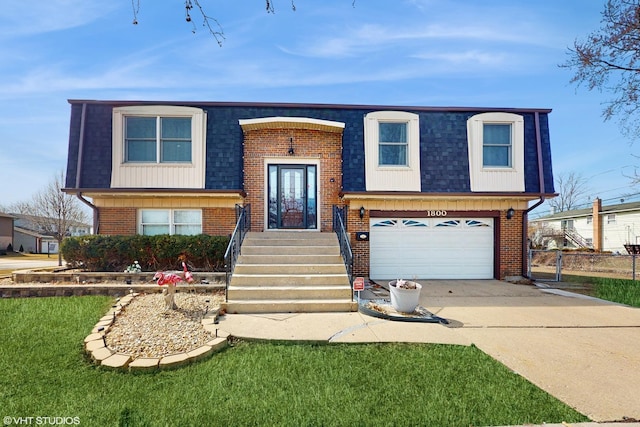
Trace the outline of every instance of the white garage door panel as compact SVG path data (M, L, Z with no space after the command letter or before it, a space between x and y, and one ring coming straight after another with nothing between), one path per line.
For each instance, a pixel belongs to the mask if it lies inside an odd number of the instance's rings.
M484 279L493 278L493 219L445 219L441 218L419 219L376 218L371 220L370 247L370 276L375 279L415 278L420 279Z

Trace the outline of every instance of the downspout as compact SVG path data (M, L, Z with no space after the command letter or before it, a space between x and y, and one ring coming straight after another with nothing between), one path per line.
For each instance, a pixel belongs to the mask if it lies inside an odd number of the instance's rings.
M75 186L75 187L80 189L82 165L84 142L86 115L86 110L87 104L83 103L82 107L79 142ZM99 218L99 212L98 208L82 196L82 192L78 191L75 196L82 202L88 206L93 210L93 226L94 234L98 234Z
M529 248L528 241L528 213L545 202L545 192L544 171L542 153L540 127L539 112L535 112L534 115L535 130L536 136L536 148L538 164L539 189L540 195L540 200L532 206L527 209L522 217L522 276L527 278L527 272L528 252Z
M98 230L99 224L99 209L89 201L83 197L81 192L77 192L76 197L82 202L88 206L93 210L93 234L99 234L99 228Z

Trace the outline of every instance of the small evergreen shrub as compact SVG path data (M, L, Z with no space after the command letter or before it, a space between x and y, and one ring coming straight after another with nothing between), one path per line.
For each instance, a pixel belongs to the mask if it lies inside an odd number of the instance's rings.
M138 261L143 271L153 271L177 269L182 269L181 262L184 260L192 271L224 271L224 254L229 242L229 236L213 236L201 234L193 236L169 235L146 236L140 235L122 236L95 235L71 237L64 239L61 246L62 256L69 265L89 271L103 271L120 272L125 270L134 260Z

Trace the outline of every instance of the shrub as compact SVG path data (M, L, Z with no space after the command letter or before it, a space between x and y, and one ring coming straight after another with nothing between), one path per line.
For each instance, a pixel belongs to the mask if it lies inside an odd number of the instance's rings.
M123 236L92 235L88 236L69 237L64 240L61 247L62 255L69 265L91 271L123 271L134 261L138 261L144 271L154 271L172 269L181 269L181 261L186 261L192 271L222 271L224 267L224 254L229 241L228 236L213 236L201 234L193 236L168 235L148 236L139 235Z
M9 243L6 250L8 252L13 252L13 247L11 243Z

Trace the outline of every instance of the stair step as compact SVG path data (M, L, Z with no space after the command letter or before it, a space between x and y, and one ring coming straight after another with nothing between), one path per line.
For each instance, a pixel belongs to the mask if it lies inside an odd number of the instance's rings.
M337 241L336 233L327 233L307 231L271 231L267 232L251 232L247 233L245 240L265 241L283 239L313 241Z
M351 287L341 255L337 237L334 233L325 233L305 231L272 231L268 232L249 232L245 238L227 292L227 302L222 306L230 313L308 312L334 312L357 311L357 304L353 300Z
M322 285L339 285L350 284L349 280L346 273L338 274L318 274L314 275L304 274L251 274L233 273L229 286L259 286L272 285L295 286Z
M292 255L276 254L269 254L253 255L244 253L238 257L237 265L248 264L260 265L267 264L286 264L290 265L297 264L342 264L344 267L342 256L338 254L333 254L325 255L321 254L305 255L296 254Z
M263 275L268 274L342 274L346 273L344 264L281 264L271 263L251 264L242 262L237 264L233 274L259 274Z
M340 255L340 249L338 245L326 245L304 246L270 246L264 245L260 246L254 245L247 245L243 244L240 252L244 255L273 255L271 254L280 255Z
M259 287L243 286L235 286L228 289L228 299L236 301L263 300L301 300L316 299L320 300L329 299L350 299L352 294L350 286L308 286L304 287L294 286L263 286Z
M335 312L358 311L357 302L347 299L330 299L290 300L250 300L240 301L230 300L222 305L226 312L233 314L240 313L287 313L310 312Z

